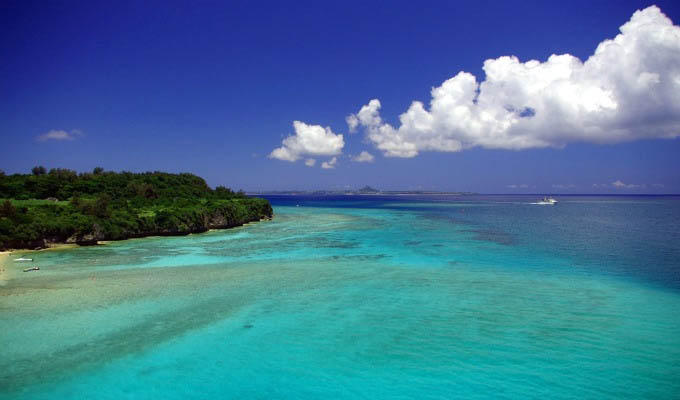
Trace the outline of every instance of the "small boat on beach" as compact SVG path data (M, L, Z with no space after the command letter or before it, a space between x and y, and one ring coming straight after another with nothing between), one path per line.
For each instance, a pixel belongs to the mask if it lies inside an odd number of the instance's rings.
M16 261L20 261L18 262L28 261L32 262L35 260L32 258L25 258L21 257L13 260Z

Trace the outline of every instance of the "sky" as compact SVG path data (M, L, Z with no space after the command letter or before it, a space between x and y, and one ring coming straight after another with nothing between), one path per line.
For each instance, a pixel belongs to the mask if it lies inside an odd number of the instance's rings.
M680 26L680 3L669 1L497 1L177 2L5 1L0 16L0 169L7 173L27 173L35 165L90 171L99 165L107 170L190 172L204 177L209 184L251 191L361 188L366 185L385 190L468 191L482 193L680 193Z

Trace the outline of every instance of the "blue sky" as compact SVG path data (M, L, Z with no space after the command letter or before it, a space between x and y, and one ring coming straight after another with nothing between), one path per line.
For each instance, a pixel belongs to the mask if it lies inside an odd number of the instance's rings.
M672 1L648 2L635 1L407 2L47 2L5 2L0 18L0 168L8 173L29 171L34 164L88 171L98 165L108 170L192 172L204 177L211 184L253 190L358 188L366 184L383 189L461 190L488 193L680 193L680 99L673 94L680 58L677 41L642 44L622 63L613 57L584 72L575 84L577 100L567 101L558 89L543 90L549 94L509 100L502 118L513 118L517 125L488 137L489 127L449 120L448 108L438 115L430 106L433 90L462 71L471 73L451 82L454 92L465 78L485 82L484 60L516 55L519 64L495 63L504 71L524 71L524 63L533 59L550 68L549 55L569 54L585 62L604 39L613 39L636 11L654 4L675 24L680 23L680 6ZM536 80L509 77L508 84L482 87L480 101L487 97L490 104L511 93L498 88L516 83L522 90ZM424 103L423 121L404 125L399 116L410 111L413 100ZM313 145L302 144L305 131L296 131L292 121L302 121L320 141ZM564 114L576 103L612 114L602 122L593 110ZM380 125L363 118L351 134L346 117L380 116ZM481 119L486 109L475 101L464 106ZM372 162L353 162L364 151L373 156ZM637 59L648 61L644 71L635 69ZM271 157L278 148L287 148L282 158ZM368 107L371 99L379 99L380 109ZM584 89L604 87L604 94ZM611 85L613 101L606 96ZM294 142L282 143L291 134Z

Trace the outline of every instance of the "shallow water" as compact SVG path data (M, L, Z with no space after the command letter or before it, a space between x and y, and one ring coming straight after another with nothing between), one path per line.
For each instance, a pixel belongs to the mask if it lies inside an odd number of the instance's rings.
M334 198L272 197L276 219L235 229L183 237L138 239L94 247L34 253L40 272L18 273L26 264L9 263L11 280L0 288L0 398L24 399L73 398L405 398L678 398L680 391L680 199L667 197L566 197L556 206L530 205L531 197L414 197L351 196Z

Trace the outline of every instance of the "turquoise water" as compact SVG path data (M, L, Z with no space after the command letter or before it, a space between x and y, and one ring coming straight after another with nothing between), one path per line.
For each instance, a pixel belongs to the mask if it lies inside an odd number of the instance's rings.
M557 206L532 205L531 196L411 197L350 196L330 198L272 197L276 219L231 230L182 237L138 239L94 247L33 253L40 272L22 273L25 264L8 262L9 279L0 289L0 399L236 398L271 399L364 398L368 399L533 398L680 398L680 199L671 197L564 197Z

